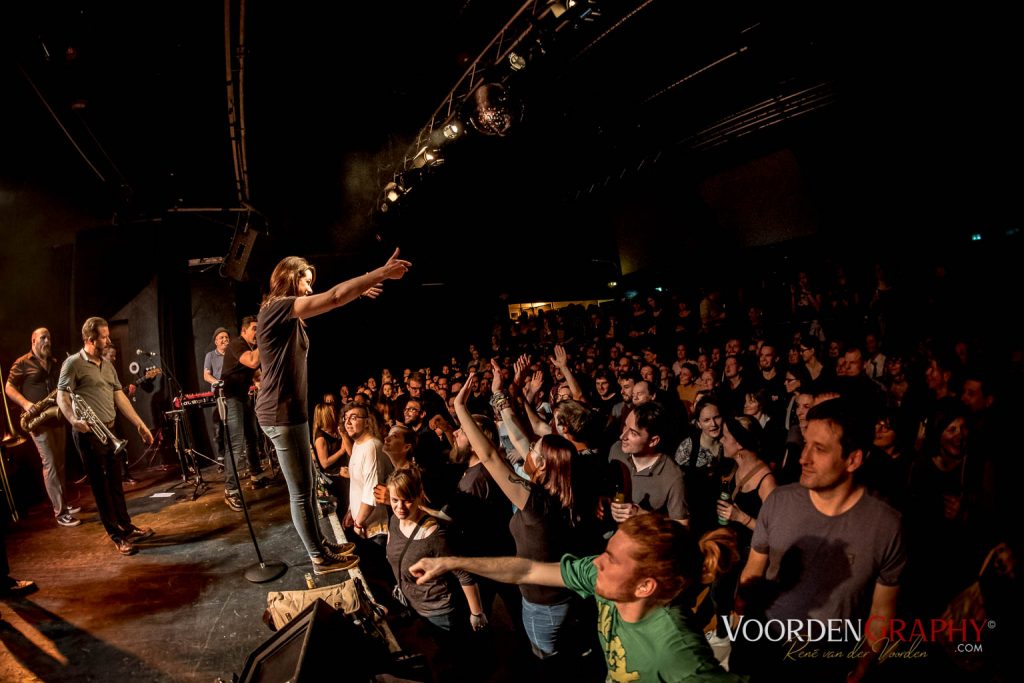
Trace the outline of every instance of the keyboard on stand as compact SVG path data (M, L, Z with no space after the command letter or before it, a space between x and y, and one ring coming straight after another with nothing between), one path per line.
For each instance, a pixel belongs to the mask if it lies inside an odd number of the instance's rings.
M216 405L216 398L213 391L197 393L184 394L173 399L173 404L176 409L192 407L204 407Z

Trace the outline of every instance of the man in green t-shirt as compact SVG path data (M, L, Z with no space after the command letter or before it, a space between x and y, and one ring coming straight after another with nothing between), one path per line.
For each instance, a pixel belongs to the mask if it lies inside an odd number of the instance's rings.
M566 587L585 597L594 596L598 605L598 631L608 669L607 682L653 681L676 682L693 681L710 682L742 680L721 670L703 635L689 624L684 608L668 605L681 591L701 579L703 558L696 542L685 527L658 514L642 514L624 521L609 541L604 554L581 559L566 554L559 563L545 563L515 557L487 558L440 557L422 559L409 569L422 582L454 569L460 569L501 582Z

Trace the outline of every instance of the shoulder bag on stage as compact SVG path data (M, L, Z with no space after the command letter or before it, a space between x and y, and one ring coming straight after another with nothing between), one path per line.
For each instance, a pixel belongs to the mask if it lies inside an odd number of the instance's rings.
M298 590L270 592L267 597L267 608L264 614L264 621L276 631L290 621L315 600L322 599L330 606L346 614L351 614L359 611L361 604L357 588L353 579L349 579L340 583L325 587L308 590Z

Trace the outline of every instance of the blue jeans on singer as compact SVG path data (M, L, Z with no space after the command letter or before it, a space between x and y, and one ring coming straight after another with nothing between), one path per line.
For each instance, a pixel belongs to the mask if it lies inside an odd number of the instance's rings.
M316 558L321 556L320 535L313 506L312 485L312 457L309 428L306 423L296 425L278 426L261 426L263 431L270 439L276 451L281 471L284 476L289 493L291 513L293 524L310 557Z

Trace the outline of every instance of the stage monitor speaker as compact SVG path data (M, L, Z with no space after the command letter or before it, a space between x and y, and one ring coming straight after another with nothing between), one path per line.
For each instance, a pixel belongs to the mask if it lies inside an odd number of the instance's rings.
M236 229L230 250L224 260L222 272L225 276L240 282L247 279L246 268L257 238L258 232L246 226Z
M240 683L300 683L319 682L326 679L350 681L365 682L373 680L373 649L364 647L365 636L350 622L346 616L318 598L248 656L238 679Z

